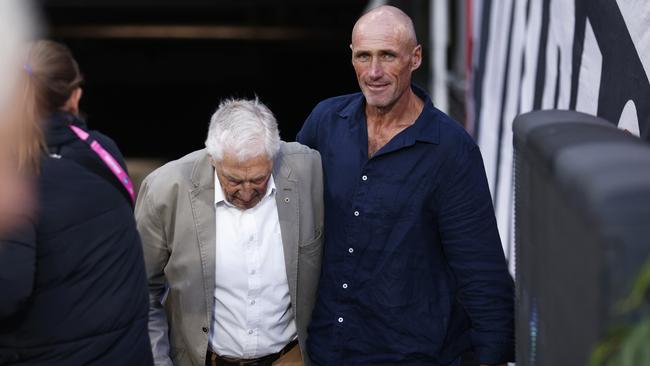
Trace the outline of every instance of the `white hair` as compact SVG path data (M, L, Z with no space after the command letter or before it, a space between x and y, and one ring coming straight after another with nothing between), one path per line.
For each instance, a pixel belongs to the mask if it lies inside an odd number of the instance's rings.
M208 152L214 160L221 161L225 153L232 154L241 162L264 154L270 161L274 159L280 147L280 137L276 119L270 109L256 98L254 100L240 99L228 99L221 102L218 108L211 118L208 134L205 144Z

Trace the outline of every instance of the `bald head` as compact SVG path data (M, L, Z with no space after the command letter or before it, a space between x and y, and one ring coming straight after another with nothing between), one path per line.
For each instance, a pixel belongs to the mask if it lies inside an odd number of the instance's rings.
M392 32L394 36L401 39L407 46L412 47L417 46L417 40L413 23L410 17L401 10L393 6L385 5L372 9L360 17L355 24L352 33L352 44L355 44L355 38L362 34L364 35L370 32L374 32L378 29Z
M391 6L380 6L363 15L355 24L352 35L352 41L350 46L352 53L352 63L362 92L366 100L367 112L371 110L385 115L397 105L405 106L418 97L411 91L411 74L420 66L422 58L422 48L417 42L412 21L403 11Z

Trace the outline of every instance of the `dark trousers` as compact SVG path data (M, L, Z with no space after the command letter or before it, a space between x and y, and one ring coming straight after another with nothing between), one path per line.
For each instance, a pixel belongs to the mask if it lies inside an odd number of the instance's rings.
M479 366L479 362L474 353L470 351L467 352L461 356L461 361L460 366Z

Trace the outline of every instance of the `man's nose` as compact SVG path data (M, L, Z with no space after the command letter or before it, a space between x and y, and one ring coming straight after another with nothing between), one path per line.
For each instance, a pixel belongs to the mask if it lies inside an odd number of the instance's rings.
M239 198L244 201L248 201L252 198L254 194L254 190L250 188L245 187L239 191Z
M370 65L369 76L374 79L382 78L383 74L383 69L381 64L378 59L374 58L371 62Z

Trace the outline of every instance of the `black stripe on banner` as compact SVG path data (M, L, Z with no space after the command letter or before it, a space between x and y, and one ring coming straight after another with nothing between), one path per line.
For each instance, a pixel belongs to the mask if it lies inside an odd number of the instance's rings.
M475 105L474 121L475 129L475 139L478 141L481 129L480 113L482 108L482 92L486 63L486 59L489 37L490 39L490 25L492 4L492 0L485 0L481 12L481 21L479 53L478 67L474 73L474 83L473 90Z
M587 2L592 0L575 0L575 13L574 36L572 54L571 94L570 97L569 109L575 110L577 102L578 85L583 51L584 51L584 45L586 26L587 13L586 10Z
M498 205L498 187L500 175L500 168L502 156L502 148L505 120L505 107L507 99L510 62L510 56L513 38L514 37L513 33L515 9L516 0L513 0L511 6L511 14L508 29L508 40L506 52L506 62L502 73L503 77L503 80L499 118L498 141L497 145L496 168L493 197L494 206Z
M526 72L526 50L525 45L522 49L521 60L520 74L519 83L519 90L517 104L516 115L521 114L521 102L524 76ZM526 8L525 13L526 18L525 25L525 29L529 32L529 28L531 5L531 0L527 0ZM526 43L524 40L524 45Z
M537 67L534 95L533 110L541 109L543 95L544 91L546 72L546 51L548 40L550 13L550 0L544 0L542 10L542 19Z
M602 72L597 115L613 123L618 123L624 106L628 100L633 100L636 106L641 138L650 141L650 84L635 46L629 33L624 19L616 2L605 0L592 0L588 7L588 17L593 29L595 37L602 53Z
M554 93L554 105L553 109L558 109L559 95L560 91L561 71L561 51L560 47L557 47L557 51L556 72L555 88Z

